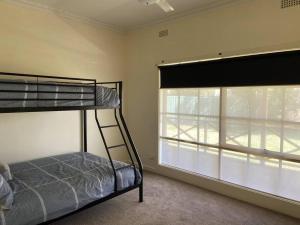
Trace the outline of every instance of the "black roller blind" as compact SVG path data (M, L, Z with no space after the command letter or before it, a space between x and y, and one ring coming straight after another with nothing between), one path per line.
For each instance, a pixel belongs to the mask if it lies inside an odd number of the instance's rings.
M278 85L283 85L300 84L300 50L295 51L283 52L238 57L199 62L174 65L162 66L159 67L160 73L161 88L178 88L201 87L219 87L242 86Z

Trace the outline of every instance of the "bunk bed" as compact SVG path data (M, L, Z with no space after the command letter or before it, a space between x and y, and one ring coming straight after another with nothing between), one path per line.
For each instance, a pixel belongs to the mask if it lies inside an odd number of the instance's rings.
M11 210L0 211L0 225L49 224L57 220L73 214L137 188L139 189L139 201L143 202L143 166L122 114L122 81L98 83L95 79L84 79L69 77L35 75L29 74L5 73L0 74L0 113L15 113L78 110L82 112L82 151L62 155L58 155L22 162L9 164L13 179L8 182L14 193L14 203ZM107 159L88 153L87 128L87 110L93 110L96 123L107 154ZM118 128L124 143L113 146L109 146L104 134L104 129ZM98 117L98 110L113 109L114 113L115 124L102 126ZM111 150L119 148L123 147L128 154L129 163L113 160Z

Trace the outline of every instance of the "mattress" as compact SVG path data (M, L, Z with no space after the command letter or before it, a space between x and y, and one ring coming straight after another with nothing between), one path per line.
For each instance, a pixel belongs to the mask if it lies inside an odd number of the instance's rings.
M64 84L52 82L42 82L38 84L23 80L0 80L0 108L33 107L57 107L80 106L95 106L95 86L86 84L78 85ZM107 108L115 108L119 106L120 102L117 91L114 89L102 86L96 86L96 106L101 106Z
M10 165L13 178L9 183L14 193L14 201L13 208L8 211L0 211L0 225L30 225L37 224L54 219L72 212L96 200L98 200L114 192L114 178L113 171L108 160L88 153L73 153L43 158L31 161L23 162ZM128 165L118 161L114 161L115 168L120 168L117 173L118 190L133 186L135 183L134 169L131 167L121 168ZM141 179L140 173L136 171L138 184Z

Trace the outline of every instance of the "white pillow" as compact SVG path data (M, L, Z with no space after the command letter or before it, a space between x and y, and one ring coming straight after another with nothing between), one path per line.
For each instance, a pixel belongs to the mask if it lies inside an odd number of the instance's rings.
M3 163L0 162L0 173L7 181L12 180L12 177L9 166L7 165L9 164Z
M14 198L12 190L10 186L7 182L3 177L4 176L0 175L0 210L8 210L12 208L12 203L13 205Z

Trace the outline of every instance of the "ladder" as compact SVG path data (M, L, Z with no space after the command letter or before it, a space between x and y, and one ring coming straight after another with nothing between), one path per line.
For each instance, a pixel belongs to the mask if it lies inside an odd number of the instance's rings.
M129 131L122 113L122 81L116 82L96 83L101 85L110 84L115 84L114 90L115 88L119 95L120 100L120 104L118 108L114 108L114 115L115 123L113 124L103 126L101 125L98 117L98 113L97 109L94 110L95 118L100 134L112 168L114 177L114 191L116 192L120 191L118 189L117 172L123 169L130 168L134 169L134 185L139 187L139 199L141 203L143 200L143 167L139 156L134 143L130 135ZM130 160L130 164L116 169L111 155L111 151L118 149L118 148L123 147L125 148ZM110 128L117 128L121 135L122 139L122 143L116 145L108 146L103 130ZM141 177L141 183L138 185L137 169L139 170ZM85 149L87 149L86 146L87 143L84 143ZM85 120L86 118L86 111L85 113ZM86 127L83 129L86 130ZM86 132L83 133L86 135ZM83 139L86 140L86 138ZM86 122L85 125L86 126Z

